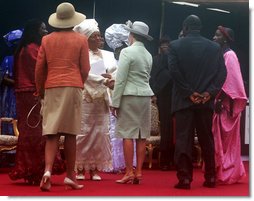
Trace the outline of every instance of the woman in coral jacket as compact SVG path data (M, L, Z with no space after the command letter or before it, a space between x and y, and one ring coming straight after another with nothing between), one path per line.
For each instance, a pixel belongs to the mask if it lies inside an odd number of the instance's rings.
M75 164L76 144L76 135L80 133L81 119L81 112L82 90L90 69L87 38L81 35L76 33L72 30L74 26L78 24L86 18L83 14L76 12L73 5L65 2L57 6L56 12L49 16L48 23L57 30L44 37L38 54L35 73L36 87L40 97L44 99L42 112L43 120L43 135L47 137L45 151L45 170L40 185L41 191L49 191L51 187L51 176L54 159L58 149L59 139L61 135L65 136L64 145L64 153L66 161L66 176L64 180L65 185L73 189L82 189L84 185L79 185L76 180L74 168Z

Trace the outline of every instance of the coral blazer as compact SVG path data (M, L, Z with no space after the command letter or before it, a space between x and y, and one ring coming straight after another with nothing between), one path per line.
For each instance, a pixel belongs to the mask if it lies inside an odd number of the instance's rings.
M85 80L86 80L90 69L89 59L88 46L87 38L78 33L71 31L61 31L59 32L54 32L48 35L43 37L42 42L37 58L35 73L35 79L37 91L42 95L45 89L49 88L62 87L78 87L83 89Z

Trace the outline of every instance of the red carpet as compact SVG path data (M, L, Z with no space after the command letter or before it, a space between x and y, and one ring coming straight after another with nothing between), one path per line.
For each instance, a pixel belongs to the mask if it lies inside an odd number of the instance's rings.
M173 187L177 182L175 171L144 170L142 183L140 185L126 184L119 184L115 183L115 179L119 179L123 176L121 174L101 173L103 180L99 182L89 180L81 181L80 183L85 185L84 189L80 190L66 190L63 184L64 175L53 175L52 180L52 187L50 192L41 192L38 186L30 186L24 183L23 180L11 181L4 169L0 169L0 196L246 196L250 196L249 173L249 163L245 161L245 165L247 173L247 177L243 179L240 183L231 185L220 185L212 189L202 187L203 179L203 174L201 169L194 169L194 179L191 185L191 190L184 190L174 189Z

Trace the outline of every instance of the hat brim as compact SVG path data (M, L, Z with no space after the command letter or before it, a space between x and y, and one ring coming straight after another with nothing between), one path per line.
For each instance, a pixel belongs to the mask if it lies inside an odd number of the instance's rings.
M72 18L68 19L61 19L57 18L57 17L56 13L51 14L48 20L49 25L56 28L70 28L75 26L79 24L86 19L86 16L84 14L77 12L76 11Z
M153 39L153 37L149 35L147 35L132 29L127 26L125 26L125 29L133 33L141 36L145 38L150 41L154 40Z

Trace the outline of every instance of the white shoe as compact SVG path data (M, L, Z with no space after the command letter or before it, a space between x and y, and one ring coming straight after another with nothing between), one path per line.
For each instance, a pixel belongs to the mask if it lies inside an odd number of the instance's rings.
M40 187L41 191L50 191L51 185L50 178L51 180L51 173L50 171L46 171L44 174L40 183Z
M83 185L79 185L79 184L74 182L74 181L69 178L65 177L64 182L64 183L66 186L66 188L70 188L75 190L79 190L83 188L85 186Z
M91 176L91 180L96 181L101 181L101 177L97 174L95 174Z
M81 174L77 174L79 175L76 175L76 179L79 180L85 180L85 175Z

